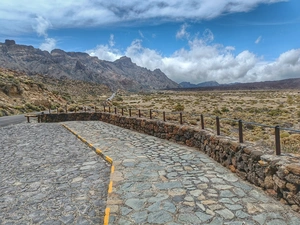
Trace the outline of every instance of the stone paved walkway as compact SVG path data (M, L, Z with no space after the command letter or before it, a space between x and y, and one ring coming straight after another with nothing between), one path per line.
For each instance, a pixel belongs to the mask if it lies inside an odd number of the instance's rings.
M6 225L11 224L37 224L48 225L71 224L85 225L92 224L102 224L106 203L107 193L110 171L110 165L108 164L91 149L59 124L49 124L25 123L16 125L0 128L0 224Z
M300 225L300 216L288 207L269 197L261 190L242 180L225 168L195 149L183 146L153 137L141 134L100 122L66 122L65 124L74 131L114 160L115 171L111 177L113 184L113 191L108 197L107 205L111 211L109 224L165 224L169 225L184 224L209 224L220 225L225 224L236 225L241 224Z

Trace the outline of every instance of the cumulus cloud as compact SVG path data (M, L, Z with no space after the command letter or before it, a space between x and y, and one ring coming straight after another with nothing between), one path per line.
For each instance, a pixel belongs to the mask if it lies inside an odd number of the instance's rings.
M48 35L47 30L52 27L52 23L43 17L39 16L35 18L36 23L32 26L38 35L38 36L42 36L44 38L44 42L38 47L42 50L45 50L50 52L52 50L56 47L56 40L53 38L49 38Z
M275 60L270 62L264 61L263 57L257 55L247 50L234 54L235 48L232 46L224 46L220 44L212 44L213 34L210 30L205 30L201 36L188 40L188 48L182 48L175 51L170 56L165 56L155 50L143 46L142 40L138 39L133 41L129 47L123 52L105 45L98 46L93 50L88 51L92 56L97 56L101 59L113 61L125 55L131 58L133 62L140 66L153 70L159 68L170 78L177 82L188 81L193 83L197 83L206 81L215 80L221 83L244 82L250 82L282 79L294 77L299 77L300 73L300 49L293 49L282 54Z
M56 44L56 40L52 38L45 38L45 39L44 43L41 44L39 48L42 50L47 50L45 51L51 52L54 48L55 50Z
M148 21L154 19L164 19L160 22L167 21L182 21L186 19L199 20L215 18L224 14L240 12L246 12L251 10L260 4L268 4L285 1L287 0L253 0L249 1L241 0L200 0L196 1L192 0L171 0L151 0L147 1L131 0L116 1L98 0L90 0L80 1L68 0L60 1L62 0L42 1L38 0L10 1L1 1L0 14L0 19L3 24L9 24L11 25L2 27L0 33L5 34L17 31L21 33L28 32L32 32L32 30L23 28L31 27L36 16L42 20L39 23L40 27L33 28L33 30L40 30L41 34L46 26L48 29L50 24L56 29L62 28L96 26L117 24L135 21Z
M114 47L115 43L113 34L111 34L107 45L99 45L94 49L93 49L86 51L89 55L94 56L96 56L102 60L113 61L119 58L124 55L123 54L119 49L115 48Z

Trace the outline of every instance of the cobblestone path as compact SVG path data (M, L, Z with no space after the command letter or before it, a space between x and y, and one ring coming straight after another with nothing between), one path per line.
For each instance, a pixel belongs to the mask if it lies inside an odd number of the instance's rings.
M192 224L221 225L225 224L236 225L240 224L295 225L300 225L300 216L288 207L269 197L261 190L237 177L237 176L208 157L195 149L179 145L168 141L145 135L100 122L66 122L65 124L74 131L114 160L115 172L110 176L113 183L113 191L108 196L107 205L110 209L109 224L165 224L169 225L184 224Z
M76 224L80 225L97 224L102 224L106 203L107 193L110 171L110 165L108 164L92 150L59 124L29 124L26 123L0 128L0 224L6 225L11 224L16 224L20 225L27 224L57 225L62 224Z

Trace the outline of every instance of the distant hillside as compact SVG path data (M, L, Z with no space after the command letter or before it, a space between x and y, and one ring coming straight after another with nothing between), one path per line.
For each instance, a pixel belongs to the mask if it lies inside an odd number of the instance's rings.
M92 57L86 53L78 52L68 52L58 49L51 51L51 53L37 49L31 46L19 45L12 40L6 40L5 43L0 43L0 67L11 69L24 72L30 75L41 74L61 79L66 78L103 84L109 87L112 91L116 91L118 89L123 89L129 91L134 91L149 90L171 88L175 88L179 87L178 84L171 80L162 72L158 69L151 71L145 68L137 66L136 64L132 63L131 59L127 57L123 57L113 62L98 59L97 57Z
M50 107L54 109L57 107L63 107L67 104L75 104L80 101L82 106L82 102L92 102L88 100L96 101L98 105L101 103L101 96L102 100L110 96L111 93L108 87L100 84L90 83L82 81L66 79L57 79L41 75L29 76L25 73L3 68L0 67L0 117L10 115L34 111L38 111L47 109Z
M179 86L182 88L190 88L205 87L210 87L219 86L220 84L218 82L214 81L209 81L200 83L196 84L193 84L189 82L183 82L179 83Z
M217 86L189 87L185 87L177 89L171 89L174 90L269 90L290 89L299 89L300 91L300 78L290 78L292 79L287 79L275 81L254 82L250 83L237 83L222 85Z

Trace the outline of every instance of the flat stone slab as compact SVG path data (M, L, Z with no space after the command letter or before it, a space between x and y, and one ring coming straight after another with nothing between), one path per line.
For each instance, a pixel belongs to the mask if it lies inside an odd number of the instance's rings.
M106 207L107 191L110 173L110 166L91 149L59 124L40 124L21 124L0 128L0 224L52 224L103 224L104 212Z
M217 225L228 224L235 224L246 225L253 224L260 225L265 224L300 225L300 215L288 207L268 196L260 189L244 181L224 167L196 149L176 144L168 141L121 128L101 122L86 121L84 122L65 122L66 125L96 147L101 149L104 154L112 158L115 166L115 174L112 174L113 190L108 196L108 206L110 210L109 224L213 224Z

